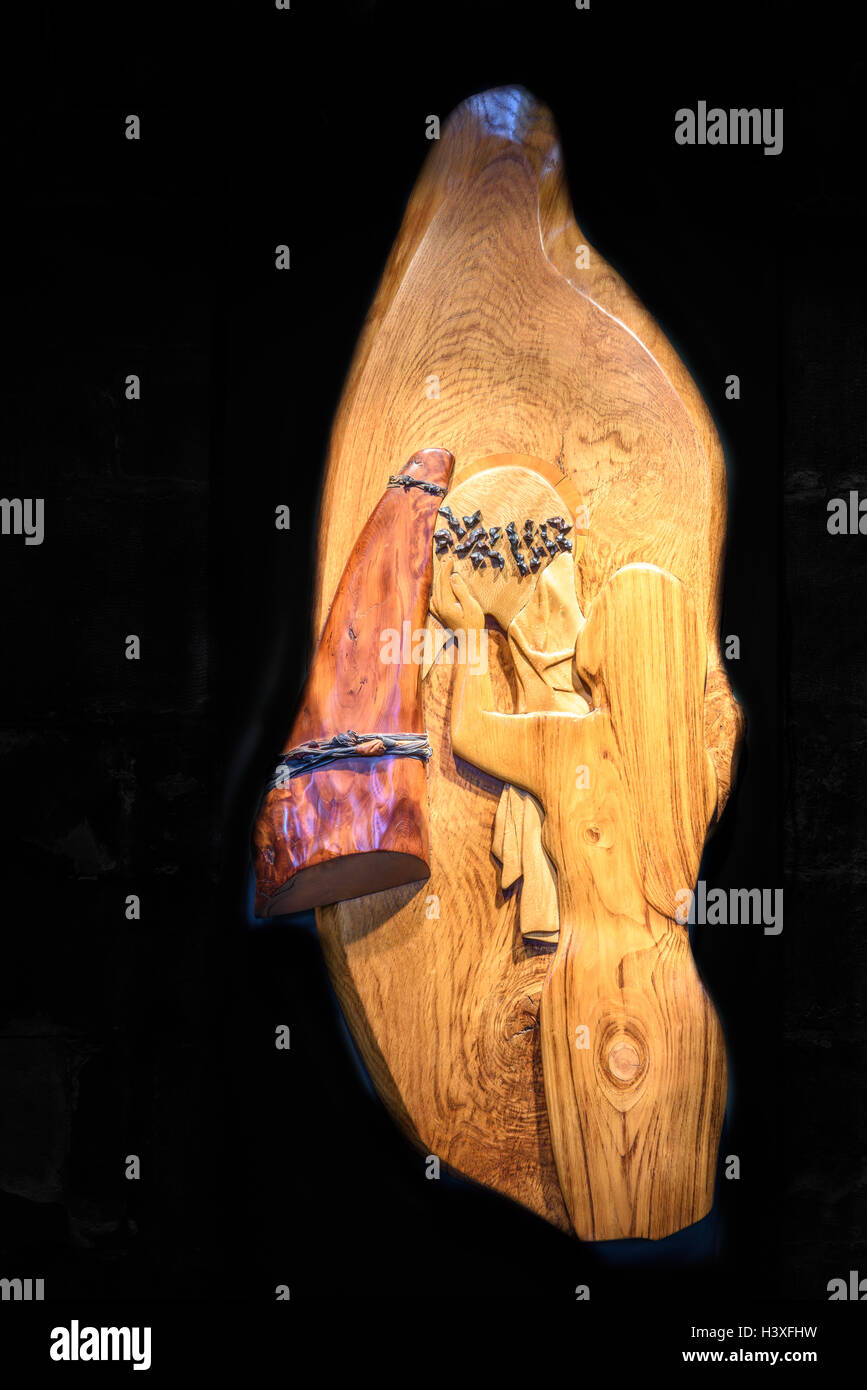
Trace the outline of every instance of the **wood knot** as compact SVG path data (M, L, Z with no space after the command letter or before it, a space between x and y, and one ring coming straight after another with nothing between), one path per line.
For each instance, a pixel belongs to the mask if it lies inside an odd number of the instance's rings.
M649 1069L649 1053L644 1029L634 1017L625 1018L622 1014L609 1018L598 1039L596 1054L597 1078L610 1103L623 1112L628 1110L639 1100L644 1091Z
M614 832L613 823L607 818L598 818L586 824L583 829L583 839L588 844L608 849L614 842Z
M618 1079L625 1082L631 1081L641 1066L641 1059L638 1049L633 1043L624 1040L617 1043L609 1050L607 1061L609 1071Z

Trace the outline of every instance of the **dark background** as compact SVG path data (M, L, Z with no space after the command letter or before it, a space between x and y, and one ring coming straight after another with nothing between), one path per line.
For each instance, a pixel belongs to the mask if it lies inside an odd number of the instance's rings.
M864 1196L864 820L859 793L865 731L864 538L827 535L826 501L859 486L865 433L865 199L858 177L865 70L836 11L785 7L532 4L303 4L281 13L264 1L219 9L34 5L4 45L2 271L3 345L0 493L47 499L44 546L2 538L0 771L4 806L0 1012L0 1275L46 1277L48 1297L272 1300L278 1283L298 1298L570 1297L586 1281L595 1300L826 1298L827 1280L867 1268ZM722 1153L741 1156L741 1181L721 1183L714 1216L668 1243L583 1248L505 1200L449 1176L432 1183L368 1087L333 999L311 921L251 928L247 844L263 778L288 729L306 664L317 495L330 423L360 327L426 152L425 119L490 86L520 82L551 107L559 127L578 223L660 321L704 392L724 443L731 482L723 633L742 640L729 674L750 722L739 788L701 872L712 886L785 887L785 931L771 938L756 928L696 928L694 951L727 1030L732 1078ZM785 107L784 150L677 147L673 112L703 99L710 105ZM124 660L126 634L142 636L142 661ZM124 400L126 374L141 375L142 401ZM292 271L274 270L274 247L291 245ZM291 1052L274 1050L275 1025L292 1027ZM123 138L128 113L142 117L141 142ZM278 503L292 509L290 533L273 529ZM126 894L141 895L141 921L125 920ZM141 1181L123 1177L129 1153L142 1157ZM724 400L728 374L741 377L741 401Z

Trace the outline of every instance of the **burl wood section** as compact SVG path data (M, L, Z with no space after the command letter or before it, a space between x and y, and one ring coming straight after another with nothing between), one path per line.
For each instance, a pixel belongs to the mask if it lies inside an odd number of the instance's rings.
M685 930L674 921L676 892L694 885L703 838L726 803L741 720L723 670L717 636L725 510L725 471L718 439L694 384L646 310L594 248L575 258L585 240L571 210L551 115L522 90L500 89L469 100L452 115L422 170L362 334L333 429L321 513L314 635L320 634L358 527L381 493L384 469L422 445L447 447L456 457L452 496L510 507L511 490L531 478L541 508L558 477L590 517L581 544L517 585L485 598L467 562L436 557L433 607L449 627L488 622L489 672L435 663L424 680L424 716L435 755L428 769L431 879L318 911L322 947L341 1003L379 1093L403 1128L425 1151L584 1238L661 1237L706 1214L711 1202L727 1071L718 1021L696 975Z
M274 787L263 799L254 829L253 861L257 885L255 911L260 917L289 913L426 878L430 867L425 763L414 758L375 756L342 759ZM351 730L359 734L424 733L420 666L407 662L388 664L383 661L382 631L402 632L404 622L413 631L425 626L431 583L431 541L442 496L413 487L387 487L353 546L331 608L284 752L313 740L327 740ZM455 459L444 449L419 450L394 476L446 489ZM344 508L358 525L359 514L353 504ZM387 469L379 487L389 482Z

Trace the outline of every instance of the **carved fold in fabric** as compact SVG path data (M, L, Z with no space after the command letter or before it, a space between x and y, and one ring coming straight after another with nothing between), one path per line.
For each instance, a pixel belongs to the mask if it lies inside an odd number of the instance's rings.
M502 865L501 883L504 891L522 877L518 909L520 930L524 938L549 943L556 943L559 933L559 914L557 898L556 872L542 845L543 811L538 801L530 794L517 787L506 785L502 792L494 823L492 851Z
M351 729L328 740L311 740L292 749L279 759L273 775L266 785L267 792L295 777L306 774L336 761L351 758L373 758L388 755L396 757L413 757L428 761L433 754L427 736L409 733L373 734L359 734Z

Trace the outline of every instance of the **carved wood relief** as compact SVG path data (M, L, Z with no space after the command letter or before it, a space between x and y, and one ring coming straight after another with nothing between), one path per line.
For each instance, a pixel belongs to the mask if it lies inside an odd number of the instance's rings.
M356 352L333 429L322 503L316 607L319 644L277 781L264 797L254 844L259 913L270 916L315 903L322 947L343 1010L378 1092L411 1140L458 1172L501 1191L580 1238L662 1237L702 1217L711 1207L727 1072L721 1027L692 960L687 930L674 918L678 892L694 887L705 839L726 804L742 722L722 665L718 636L726 477L718 438L697 390L663 334L623 282L583 237L570 207L552 118L525 92L509 87L470 99L451 116L417 183ZM385 631L408 629L412 652L383 660Z

